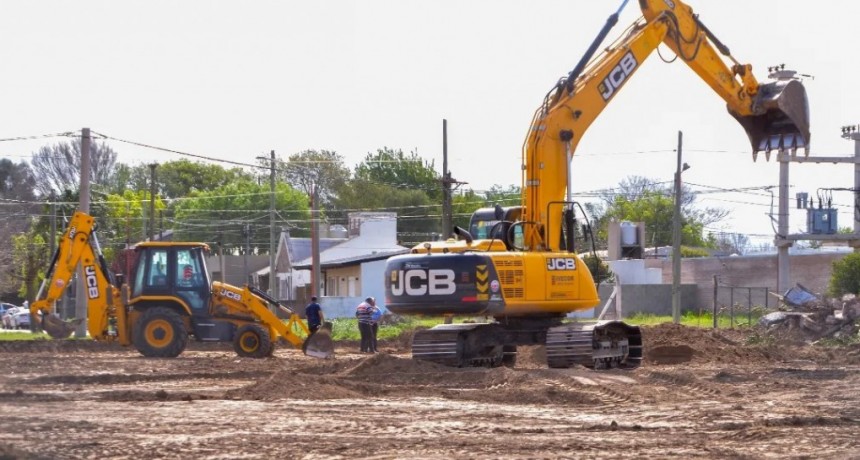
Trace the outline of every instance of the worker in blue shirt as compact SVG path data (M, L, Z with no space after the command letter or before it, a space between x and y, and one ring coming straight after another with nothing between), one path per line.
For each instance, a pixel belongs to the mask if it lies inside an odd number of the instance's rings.
M312 336L321 326L324 320L324 315L316 297L314 296L310 298L311 303L306 306L305 311L309 331Z

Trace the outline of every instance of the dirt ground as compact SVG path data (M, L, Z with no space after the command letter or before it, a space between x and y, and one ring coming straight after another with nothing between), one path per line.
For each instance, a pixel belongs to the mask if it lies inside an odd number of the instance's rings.
M411 360L402 342L388 342L379 355L360 355L351 344L342 344L334 360L314 360L282 345L271 360L238 359L227 345L194 343L179 359L145 359L132 349L86 341L0 342L0 421L0 459L204 458L209 459L298 458L439 458L859 458L860 449L860 347L825 348L770 340L769 345L749 346L743 333L667 325L645 328L646 363L633 371L545 368L542 347L521 348L516 368L454 369Z

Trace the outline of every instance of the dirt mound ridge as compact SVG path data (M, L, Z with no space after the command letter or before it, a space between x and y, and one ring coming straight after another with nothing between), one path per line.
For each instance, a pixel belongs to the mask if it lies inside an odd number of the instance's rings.
M666 323L654 326L642 326L642 333L645 352L644 357L647 364L676 364L689 361L704 363L721 363L742 364L765 361L777 361L783 359L781 354L774 346L752 345L747 344L734 332L687 326L670 323Z
M333 399L406 397L434 397L492 403L523 404L599 404L592 391L579 385L570 377L581 370L545 369L476 368L452 368L429 362L383 354L377 354L358 360L347 360L326 363L297 372L293 369L281 369L269 377L242 388L228 392L227 397L238 399L271 400L284 399L324 400Z

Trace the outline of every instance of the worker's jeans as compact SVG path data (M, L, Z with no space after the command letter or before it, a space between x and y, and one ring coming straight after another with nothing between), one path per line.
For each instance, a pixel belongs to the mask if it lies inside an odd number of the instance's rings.
M369 352L373 351L372 338L373 333L371 323L359 322L358 324L359 330L361 337L361 352Z

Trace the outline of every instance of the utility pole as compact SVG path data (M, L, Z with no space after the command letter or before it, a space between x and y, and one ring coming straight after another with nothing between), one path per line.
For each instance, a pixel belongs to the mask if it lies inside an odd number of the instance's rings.
M680 278L681 260L680 248L681 244L681 173L690 168L685 162L682 166L682 132L678 131L678 136L677 159L677 166L674 179L674 204L673 227L672 274L673 279L672 290L672 305L673 323L680 324L681 296Z
M443 175L442 179L443 193L441 238L445 241L453 229L452 220L451 197L451 177L448 168L447 130L447 120L443 118Z
M252 284L248 266L248 257L250 250L250 225L246 223L243 228L243 236L245 236L244 266L244 273L246 282L249 286Z
M91 169L90 156L91 137L89 128L82 128L81 145L81 169L79 199L79 211L89 214L90 206L90 173ZM86 289L83 271L83 265L79 263L77 269L78 273L76 285L75 298L75 317L84 319L76 328L75 333L75 338L86 338L87 334L87 304L85 295Z
M311 284L311 296L315 296L319 297L321 284L320 244L318 202L318 187L315 182L311 189L311 215L312 219L311 238L312 263Z
M441 221L441 236L444 241L451 235L453 228L452 191L452 186L456 184L457 186L465 184L467 182L460 182L452 178L451 173L448 169L447 129L447 120L443 118L443 172L441 181L443 189L442 218Z
M52 199L50 207L51 209L51 216L50 223L51 227L50 238L50 254L52 258L56 250L56 233L57 229L56 224L56 204Z
M270 261L269 266L269 294L275 298L279 298L279 294L276 289L275 264L276 243L275 224L275 208L276 198L275 194L276 190L275 183L275 151L271 149L270 156L271 163L270 170L270 188L271 192L270 199L270 240L269 257Z
M151 174L150 175L150 211L149 216L150 220L149 225L149 240L152 241L154 240L155 228L155 197L157 188L156 183L156 170L157 164L153 163L149 165Z

